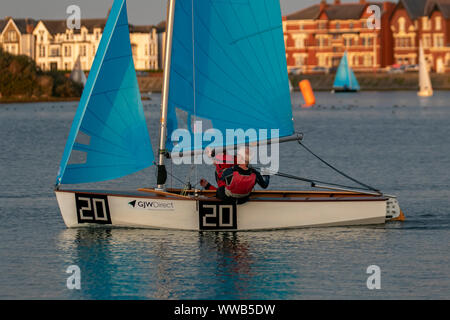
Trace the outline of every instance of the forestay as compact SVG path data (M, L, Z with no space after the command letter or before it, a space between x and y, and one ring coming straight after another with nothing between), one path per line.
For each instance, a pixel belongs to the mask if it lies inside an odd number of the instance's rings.
M129 35L129 27L125 0L116 0L113 5L94 61L72 125L61 162L56 184L67 184L93 182L113 179L133 173L152 165L154 157L144 115L133 59ZM81 163L72 163L73 151L81 152L85 157ZM77 141L83 135L86 141Z
M174 143L171 139L172 132L178 128L188 129L193 137L194 121L202 121L202 131L212 128L220 130L224 137L227 129L269 129L268 133L270 138L270 129L279 129L279 137L290 136L294 131L280 7L278 0L176 0L170 74L167 149L172 150ZM241 144L246 141L234 141ZM210 142L204 142L203 148ZM216 145L222 145L220 140Z

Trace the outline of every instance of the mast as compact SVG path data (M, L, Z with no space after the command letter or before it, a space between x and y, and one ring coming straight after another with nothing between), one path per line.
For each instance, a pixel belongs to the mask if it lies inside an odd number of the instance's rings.
M171 56L173 35L173 31L175 8L175 4L176 0L168 0L168 10L166 30L165 52L164 65L163 90L162 91L160 136L158 169L157 182L157 189L163 190L167 178L167 174L164 163L164 159L166 154L165 145L166 147L167 123L168 104L169 94L170 73L171 61Z

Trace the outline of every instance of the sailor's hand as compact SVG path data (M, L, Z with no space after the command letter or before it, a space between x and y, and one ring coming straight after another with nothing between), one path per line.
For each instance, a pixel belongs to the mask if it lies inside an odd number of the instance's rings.
M209 148L211 147L206 147L208 148L204 148L206 149L204 150L208 157L212 158L214 156L213 153L213 149Z
M260 169L261 175L263 175L267 176L274 175L276 172L275 171L268 168L262 168Z
M204 179L201 179L200 181L200 185L204 188L208 185L208 181Z

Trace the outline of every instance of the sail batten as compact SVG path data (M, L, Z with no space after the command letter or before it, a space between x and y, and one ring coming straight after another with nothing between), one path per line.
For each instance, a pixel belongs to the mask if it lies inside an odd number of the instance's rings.
M152 165L154 158L143 110L134 64L129 34L126 0L115 0L111 10L84 90L77 110L72 125L61 162L56 184L68 184L94 182L114 179L128 175ZM86 157L85 163L68 163L73 150L84 153ZM79 134L87 135L90 139L88 144L81 144L76 141Z
M170 152L172 147L171 134L178 128L188 129L194 138L191 123L198 118L205 119L212 123L212 128L217 129L225 135L227 129L268 129L278 129L280 137L289 136L294 132L281 17L281 11L278 0L249 0L245 1L227 0L205 0L176 1L171 59L169 102L168 113L168 134L167 147ZM188 121L183 121L177 117L177 110L181 110L188 115Z

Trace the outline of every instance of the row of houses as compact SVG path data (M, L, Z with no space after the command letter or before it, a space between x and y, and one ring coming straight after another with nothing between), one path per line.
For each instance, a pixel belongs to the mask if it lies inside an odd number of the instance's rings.
M89 70L93 62L107 19L82 19L80 29L68 29L66 20L47 20L19 19L8 17L0 21L0 47L5 51L17 55L26 55L33 59L40 68L45 71L54 70L72 70L79 58L82 70ZM136 70L160 70L162 59L159 48L162 42L165 26L162 24L158 26L140 26L130 25L130 37Z
M288 68L302 68L310 71L317 67L333 68L337 66L345 51L348 51L349 63L355 71L375 71L393 64L408 65L413 65L418 63L420 41L423 46L427 62L433 71L442 73L450 70L450 0L400 0L396 3L390 2L369 2L365 0L360 0L355 3L342 3L338 0L330 4L323 0L320 3L283 17L283 22ZM380 14L379 18L379 27L372 28L374 13L373 6L378 6Z

